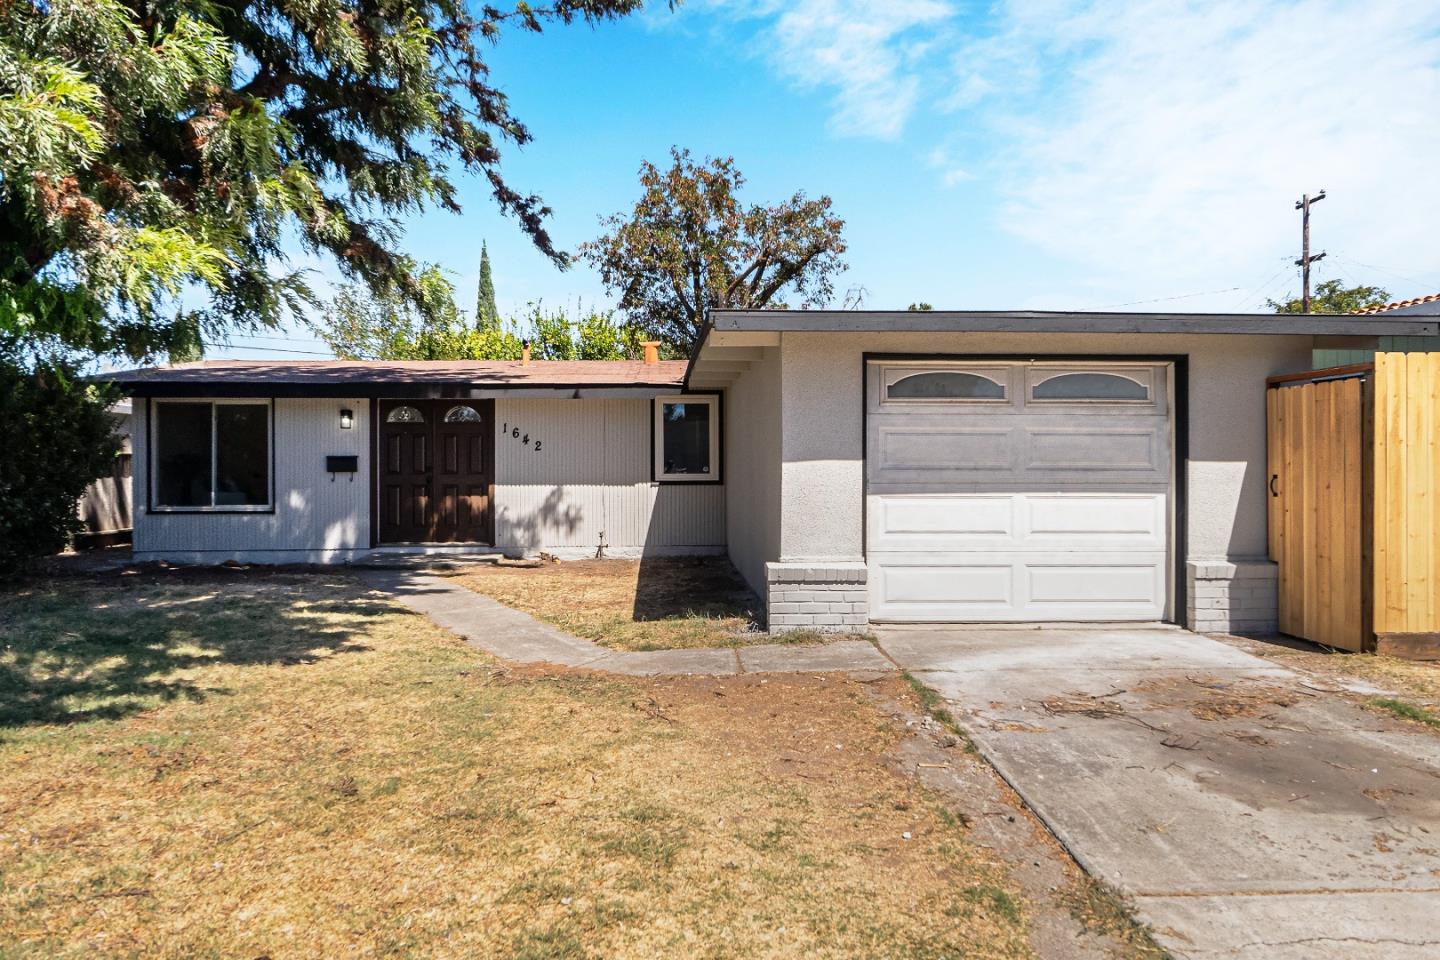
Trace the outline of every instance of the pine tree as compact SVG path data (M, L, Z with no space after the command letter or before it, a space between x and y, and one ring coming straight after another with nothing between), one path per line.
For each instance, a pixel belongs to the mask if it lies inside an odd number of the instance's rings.
M500 171L501 145L532 139L492 75L487 53L503 31L538 33L547 23L597 23L636 12L643 0L517 0L512 9L461 0L5 0L0 3L0 333L30 338L58 337L71 349L145 357L239 328L273 325L313 303L300 271L286 266L286 244L332 259L344 277L379 295L397 294L420 310L427 300L419 264L404 254L397 220L428 208L459 212L457 173L480 179L497 205L559 266L569 261L545 231L547 208L541 198L515 188Z
M480 330L495 329L501 324L496 298L491 265L486 243L482 240L482 251L480 263L475 315L475 327Z

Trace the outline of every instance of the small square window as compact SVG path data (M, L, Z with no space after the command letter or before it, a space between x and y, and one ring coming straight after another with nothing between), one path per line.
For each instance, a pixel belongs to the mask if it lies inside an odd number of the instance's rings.
M661 397L655 401L655 479L663 481L690 482L719 481L719 398L712 396Z

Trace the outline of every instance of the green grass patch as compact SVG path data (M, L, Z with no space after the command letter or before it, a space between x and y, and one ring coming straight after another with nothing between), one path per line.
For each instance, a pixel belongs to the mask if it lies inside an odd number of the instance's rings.
M1019 904L1009 892L999 887L991 885L979 885L968 888L962 892L961 897L966 905L977 907L1012 924L1021 924L1022 914ZM955 916L965 915L966 907L952 907Z
M1423 724L1440 730L1440 713L1416 704L1391 698L1374 698L1367 702L1370 707L1387 712L1402 719Z
M1170 955L1155 942L1149 928L1139 920L1129 899L1118 889L1087 876L1068 890L1058 891L1059 898L1078 922L1091 933L1111 938L1121 944L1122 952L1118 955L1124 960L1171 960Z
M968 752L975 752L975 747L968 735L958 723L945 705L946 701L937 693L908 671L903 671L902 676L916 696L924 713L962 741L965 745Z

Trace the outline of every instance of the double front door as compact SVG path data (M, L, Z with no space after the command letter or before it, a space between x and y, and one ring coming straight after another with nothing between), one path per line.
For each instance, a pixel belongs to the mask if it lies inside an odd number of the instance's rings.
M378 411L378 502L379 540L384 543L471 542L493 543L493 401L421 400L381 400Z

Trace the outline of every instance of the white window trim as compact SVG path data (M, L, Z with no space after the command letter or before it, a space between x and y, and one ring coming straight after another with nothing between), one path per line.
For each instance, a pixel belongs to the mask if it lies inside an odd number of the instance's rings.
M652 468L654 481L661 483L717 483L721 481L720 444L720 397L716 395L681 395L656 396L653 403L652 436L653 458ZM664 407L666 403L683 403L687 405L707 404L710 408L708 446L711 469L710 473L665 473L664 468Z
M275 461L273 415L273 401L269 399L231 398L153 398L150 404L149 442L147 472L150 485L149 510L155 513L269 513L274 511ZM160 416L158 407L163 404L208 404L211 408L211 504L200 506L176 506L159 504L158 496ZM217 492L215 488L218 479L217 408L223 405L242 405L263 406L266 410L267 450L266 504L226 505L214 505Z

